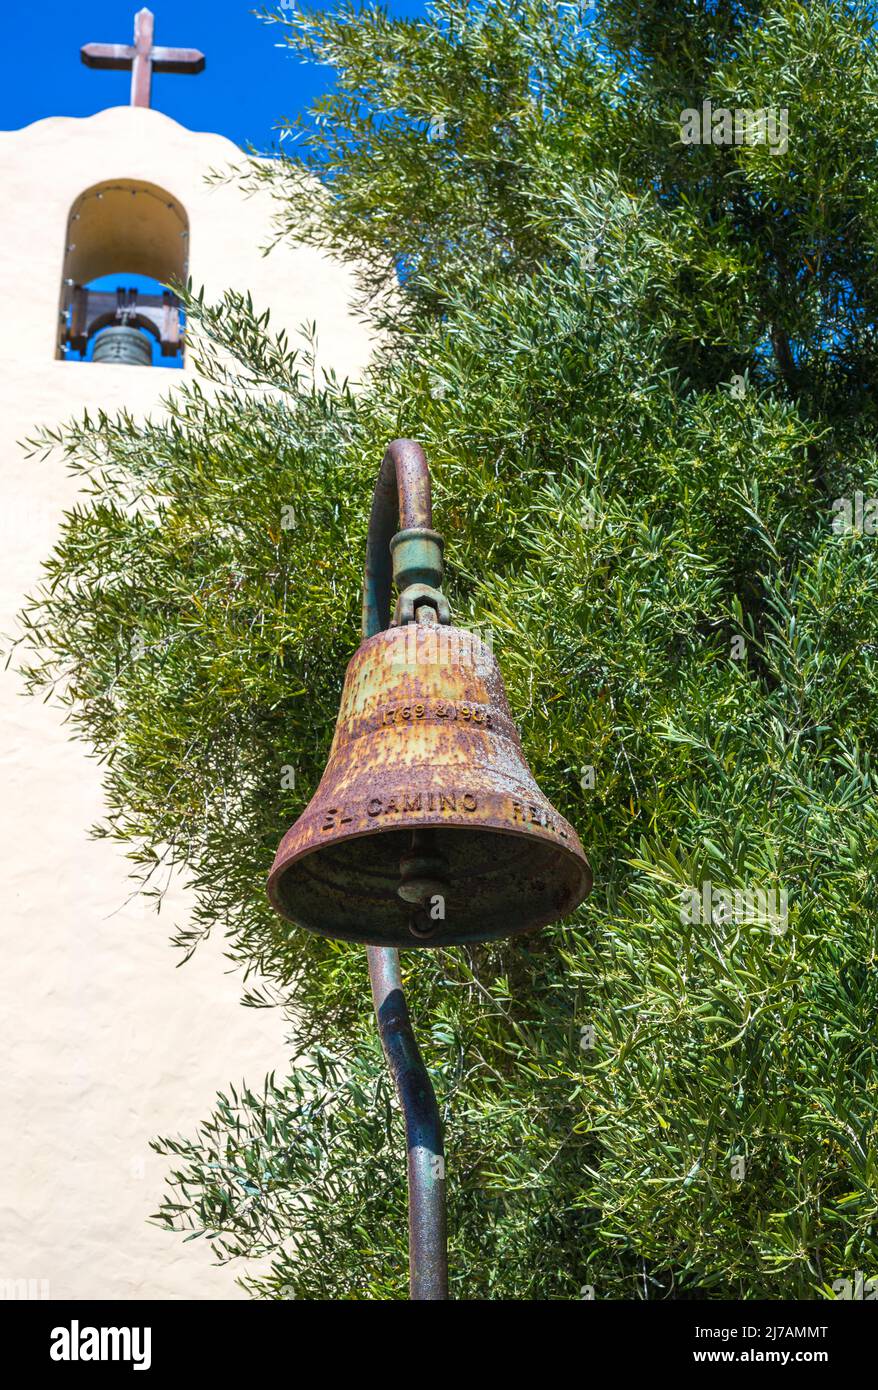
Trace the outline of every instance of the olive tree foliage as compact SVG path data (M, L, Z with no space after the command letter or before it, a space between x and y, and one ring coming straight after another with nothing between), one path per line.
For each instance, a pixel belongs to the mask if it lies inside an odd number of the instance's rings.
M337 85L247 177L276 194L276 235L302 240L359 264L361 302L382 344L358 389L316 372L311 342L287 343L236 287L219 304L189 303L205 385L183 384L161 421L86 417L39 444L63 450L85 485L22 621L29 684L65 700L75 729L103 759L108 811L100 832L123 842L148 893L172 865L192 884L194 911L177 935L184 952L219 931L251 1005L276 1006L292 1032L290 1074L226 1090L197 1132L156 1142L172 1167L158 1220L208 1244L219 1259L270 1255L270 1271L247 1281L258 1298L404 1297L405 1199L402 1133L371 1019L364 951L286 927L267 908L263 883L280 833L307 804L326 758L347 659L356 647L366 520L378 460L391 437L417 436L429 454L456 621L489 629L530 763L547 795L578 828L595 871L592 897L564 924L508 943L405 954L404 977L447 1127L453 1295L534 1298L820 1298L878 1260L875 1039L878 834L873 763L878 732L876 450L878 176L875 12L870 4L614 0L593 11L543 0L435 1L426 20L396 21L375 9L267 15L294 55L335 65ZM788 109L789 147L681 143L680 112L708 99L717 106ZM786 911L741 911L754 889Z

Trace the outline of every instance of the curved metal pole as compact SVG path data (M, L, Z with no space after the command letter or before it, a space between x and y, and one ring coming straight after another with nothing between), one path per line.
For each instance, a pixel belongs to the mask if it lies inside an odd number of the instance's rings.
M441 1121L433 1087L417 1045L402 987L398 951L394 948L368 946L367 953L373 1000L382 1046L405 1119L408 1171L410 1296L414 1300L442 1300L448 1297L447 1267L444 1150ZM397 530L433 526L429 469L422 449L414 440L394 440L384 456L375 489L369 525L364 580L362 637L371 637L389 626L392 579L390 541Z
M431 1080L418 1049L402 987L397 949L371 946L367 948L373 999L382 1045L405 1118L409 1201L409 1245L410 1299L415 1300L442 1300L448 1297L447 1268L444 1151L440 1116Z

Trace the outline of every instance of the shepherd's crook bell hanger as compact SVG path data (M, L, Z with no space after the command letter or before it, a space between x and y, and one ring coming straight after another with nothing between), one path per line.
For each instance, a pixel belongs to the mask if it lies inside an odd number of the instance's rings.
M269 898L282 917L319 934L367 944L373 996L381 1039L406 1122L410 1200L410 1283L412 1299L447 1298L443 1146L435 1095L414 1038L400 982L398 947L450 946L499 938L549 924L575 909L591 889L591 872L575 830L545 799L527 765L493 654L476 634L454 627L442 590L442 538L433 530L429 471L423 451L414 440L396 440L387 450L376 482L367 541L361 645L349 664L328 764L313 798L281 842L269 879ZM398 596L391 621L391 589L395 580Z

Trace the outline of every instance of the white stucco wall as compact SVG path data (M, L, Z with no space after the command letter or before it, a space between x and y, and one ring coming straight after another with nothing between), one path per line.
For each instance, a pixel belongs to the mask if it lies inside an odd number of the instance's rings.
M30 1280L51 1298L239 1298L232 1270L212 1266L204 1242L185 1243L146 1224L157 1204L167 1163L151 1154L147 1140L156 1133L187 1132L210 1111L215 1091L244 1077L257 1086L267 1070L286 1064L282 1021L277 1014L241 1008L239 979L229 973L218 938L180 970L167 938L187 907L176 890L159 917L133 900L121 847L88 838L88 829L101 815L100 769L65 731L59 710L23 696L19 678L0 670L0 952L0 1010L6 1043L0 1077L0 1133L4 1174L0 1195L0 1298L7 1280ZM240 156L223 136L189 132L157 111L119 107L83 120L53 118L0 136L3 235L0 239L0 297L7 319L0 354L0 632L10 633L24 594L35 587L64 509L74 501L76 487L59 460L26 459L18 443L38 425L57 423L87 409L150 411L179 374L153 368L86 364L55 359L58 303L68 212L79 192L105 179L137 179L163 187L184 206L190 222L190 274L213 297L228 286L252 292L257 309L272 308L272 321L294 335L302 321L317 320L322 360L355 380L369 355L365 329L349 314L350 274L313 251L282 248L262 258L271 207L265 194L246 200L233 185L208 187L203 176Z

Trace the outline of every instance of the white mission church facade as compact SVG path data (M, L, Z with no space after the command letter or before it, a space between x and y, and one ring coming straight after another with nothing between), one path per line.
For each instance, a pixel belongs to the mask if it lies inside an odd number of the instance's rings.
M184 895L175 891L159 917L133 899L122 847L88 837L102 811L99 767L69 735L57 708L23 696L20 678L6 669L0 673L0 866L2 873L0 1008L6 1042L0 1082L4 1176L0 1236L0 1297L90 1298L237 1298L233 1270L213 1266L201 1241L188 1244L147 1224L159 1196L166 1161L152 1156L147 1142L156 1133L185 1132L209 1113L216 1089L246 1077L253 1083L286 1060L276 1017L239 1006L240 981L227 973L220 940L208 942L182 970L167 940L186 909ZM179 372L151 365L151 357L175 360L177 312L161 291L138 302L87 289L92 280L122 272L163 283L186 272L215 299L228 287L246 291L293 339L303 321L316 320L322 362L356 381L369 357L366 331L351 313L352 275L313 250L282 247L263 258L272 208L268 194L245 198L234 183L207 185L206 174L242 160L239 150L221 135L189 131L149 106L149 67L196 72L198 54L187 69L152 44L151 16L142 11L133 47L97 45L91 66L132 66L132 106L109 108L88 119L50 118L0 136L4 234L0 244L0 297L8 316L0 358L0 632L11 634L24 596L35 589L65 509L75 502L77 485L59 459L26 458L20 440L89 410L157 412L162 396L193 371L184 354Z

